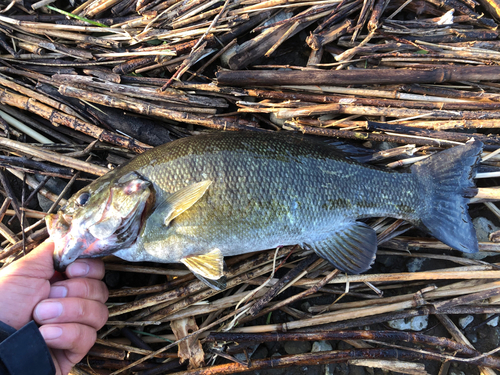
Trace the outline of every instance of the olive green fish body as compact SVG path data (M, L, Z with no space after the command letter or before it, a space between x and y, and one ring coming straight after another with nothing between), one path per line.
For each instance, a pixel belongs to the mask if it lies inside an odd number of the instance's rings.
M476 142L439 153L412 167L410 173L400 173L371 167L340 156L337 150L328 145L303 138L270 133L246 133L216 133L185 138L156 148L138 156L122 167L111 172L84 189L96 201L93 206L104 205L96 199L119 180L129 193L118 205L128 207L121 220L105 218L106 227L96 221L84 245L106 242L113 244L115 256L134 261L182 262L199 275L214 279L203 263L210 263L213 257L201 258L194 264L195 257L207 254L219 254L217 264L222 257L294 244L308 246L343 270L354 273L367 270L375 257L376 237L373 229L356 220L360 218L386 216L405 219L425 229L451 246L469 252L477 251L477 241L467 211L465 194L473 187L472 179L482 144ZM140 220L129 212L140 193L142 202ZM122 232L137 235L126 243ZM98 251L78 254L83 257L101 255ZM69 253L69 249L61 249L60 254ZM103 202L110 202L110 198L99 198Z
M210 188L196 204L173 221L168 228L158 225L165 218L162 210L155 211L147 222L138 242L138 252L129 254L129 260L161 260L175 263L185 256L202 253L208 249L219 248L225 256L234 255L286 245L308 243L328 236L333 229L347 221L374 216L392 216L409 220L415 219L419 201L417 184L412 175L385 171L364 166L338 157L330 147L298 139L275 138L267 134L259 135L237 134L231 137L226 135L199 137L195 145L187 139L156 149L154 153L149 153L146 165L139 168L132 164L128 166L153 183L156 193L160 193L160 200L179 189L204 180L212 181Z

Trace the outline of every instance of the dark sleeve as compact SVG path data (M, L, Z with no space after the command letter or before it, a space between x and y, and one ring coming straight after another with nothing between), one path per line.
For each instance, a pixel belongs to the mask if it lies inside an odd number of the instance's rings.
M55 367L48 348L37 326L33 320L17 331L8 325L0 321L0 375L51 375L55 374Z

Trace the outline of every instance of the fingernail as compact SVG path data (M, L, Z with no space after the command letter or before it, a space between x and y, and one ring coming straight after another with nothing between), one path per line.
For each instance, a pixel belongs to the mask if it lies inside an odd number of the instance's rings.
M52 319L57 317L61 315L63 308L61 303L57 302L48 301L39 303L35 309L35 315L38 320L42 321Z
M83 262L75 262L68 266L66 273L68 276L75 277L79 277L86 276L88 273L90 268L88 264Z
M59 327L54 327L52 326L46 327L43 326L39 328L42 335L45 340L50 340L55 339L61 336L62 334L62 329Z
M47 297L52 298L63 298L67 296L68 292L67 288L63 286L52 286L50 289L49 296Z

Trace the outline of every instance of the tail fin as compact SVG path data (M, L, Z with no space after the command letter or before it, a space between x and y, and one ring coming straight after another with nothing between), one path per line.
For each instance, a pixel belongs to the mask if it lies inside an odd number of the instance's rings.
M444 243L458 250L469 253L478 252L478 244L476 234L469 214L467 205L471 196L475 195L473 179L476 173L476 167L479 161L483 144L477 140L466 144L448 149L428 158L423 161L412 166L411 171L417 178L421 189L425 191L424 200L420 213L420 224L432 235Z

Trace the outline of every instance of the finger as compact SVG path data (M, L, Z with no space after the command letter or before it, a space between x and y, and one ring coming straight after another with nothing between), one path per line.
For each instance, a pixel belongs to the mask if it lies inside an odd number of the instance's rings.
M76 278L57 282L52 284L48 298L66 298L70 297L94 300L102 303L106 302L108 295L108 290L105 284L100 280L85 278Z
M83 324L73 323L67 323L65 324L50 324L41 326L39 329L48 347L54 350L54 354L63 372L65 368L71 369L72 366L80 361L87 353L96 341L96 330ZM64 353L58 352L58 350L64 350Z
M67 267L66 272L67 277L69 278L86 277L96 279L102 279L105 273L104 264L101 259L79 259L74 262Z
M78 298L60 298L58 299L48 299L41 302L35 307L33 315L36 322L41 325L45 324L66 323L77 323L87 325L97 330L101 328L106 323L108 316L108 309L104 304L93 300Z

